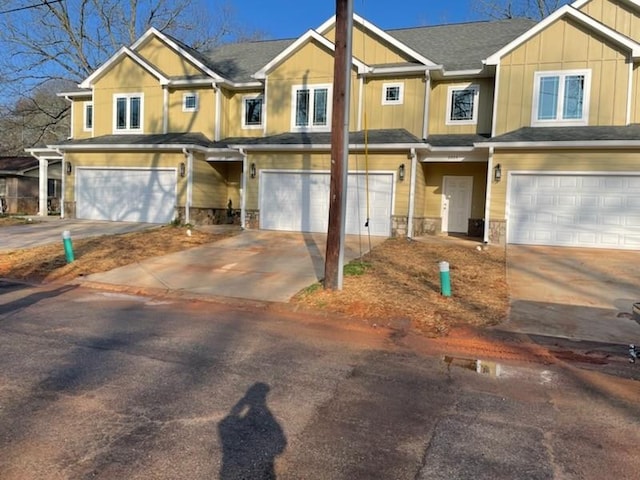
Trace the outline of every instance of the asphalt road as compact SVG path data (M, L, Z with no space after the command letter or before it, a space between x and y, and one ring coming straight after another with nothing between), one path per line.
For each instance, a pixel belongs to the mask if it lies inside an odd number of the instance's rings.
M113 294L68 286L24 287L0 282L0 479L30 479L412 479L636 479L640 470L640 406L628 392L640 392L635 382L571 368L503 364L498 378L473 372L457 359L446 365L441 358L424 356L398 344L386 332L306 315L235 306Z

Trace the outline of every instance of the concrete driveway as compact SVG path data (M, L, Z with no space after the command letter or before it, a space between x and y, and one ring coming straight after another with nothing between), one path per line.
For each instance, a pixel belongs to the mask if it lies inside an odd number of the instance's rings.
M146 260L142 262L118 268L108 272L86 276L88 282L145 289L179 292L196 295L230 297L262 301L285 302L298 292L324 277L324 260L326 245L326 234L289 233L266 231L249 230L214 243L167 255ZM369 241L366 237L347 236L345 244L345 264L367 252ZM372 247L384 241L385 237L371 237Z
M33 217L33 223L21 225L0 227L0 251L21 248L28 248L53 243L62 242L62 233L66 230L70 231L72 239L75 239L126 233L158 227L156 224L124 222L95 221L71 219L61 219L57 217Z
M626 344L640 342L640 325L630 318L633 304L640 301L640 271L637 251L570 248L510 245L507 250L507 279L509 287L511 308L508 322L497 328L509 331L579 340Z

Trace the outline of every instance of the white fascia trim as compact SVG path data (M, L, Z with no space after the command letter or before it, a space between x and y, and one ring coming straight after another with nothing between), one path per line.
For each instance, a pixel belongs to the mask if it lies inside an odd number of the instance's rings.
M599 148L626 149L624 148L640 148L640 140L628 140L624 141L618 140L596 140L594 141L573 141L551 142L485 142L475 143L473 147L480 148L493 148L498 149L503 148L507 149L516 148L539 148L543 149L566 148L576 148L580 149Z
M373 33L389 43L414 59L426 65L434 67L440 67L434 62L433 62L409 47L378 27L357 14L354 13L353 20L364 28L369 30ZM323 34L335 24L336 18L334 15L315 30L321 34Z
M592 0L577 0L570 5L574 8L579 9L591 1ZM640 8L640 1L634 0L623 0L623 3L626 3L632 6L634 6Z
M181 151L186 149L203 152L207 152L208 148L197 145L173 144L100 144L92 144L90 145L83 144L79 145L49 145L53 149L57 149L61 151L83 151L104 150L108 151L113 150L171 150Z
M152 26L151 28L144 33L130 48L134 50L144 43L151 35L155 35L177 52L194 64L204 72L209 75L218 82L226 82L226 79L215 72L201 62L161 32Z
M323 151L331 149L331 144L317 144L313 145L301 144L282 144L264 145L254 144L248 145L234 144L228 146L231 148L244 150L248 151L252 150L263 151L287 151L314 150ZM426 145L421 143L407 143L403 144L349 144L349 150L361 150L368 149L369 151L384 150L409 150L413 148L417 150L422 150L426 149Z
M57 97L60 97L65 98L70 101L71 98L81 97L92 97L93 93L92 91L88 91L84 92L61 92L56 94Z
M367 75L368 76L401 74L404 73L413 73L424 74L429 71L439 69L443 67L439 65L434 67L430 67L422 65L417 66L413 66L379 67L371 67Z
M251 76L254 78L263 80L267 77L268 72L301 47L312 40L315 40L322 45L333 52L335 52L335 44L331 42L314 30L309 30L293 43L263 67ZM371 68L354 57L352 57L352 65L356 65L359 74L367 73Z
M468 70L461 70L443 71L442 76L446 78L457 77L476 77L484 72L484 69L470 69Z
M127 47L123 46L108 60L92 73L89 77L79 84L79 88L91 88L94 81L101 76L116 62L123 56L127 56L136 62L159 80L161 85L168 85L170 80L136 53Z
M468 152L472 152L476 151L476 146L461 147L457 146L451 147L439 147L428 144L426 149L430 152L437 152L446 153L461 152L465 153ZM424 159L427 160L429 159Z
M640 44L601 23L570 5L565 5L549 16L537 24L529 30L483 61L484 65L498 65L502 57L533 37L545 29L551 24L565 15L569 16L586 26L591 28L599 33L629 50L632 58L636 59L640 54Z

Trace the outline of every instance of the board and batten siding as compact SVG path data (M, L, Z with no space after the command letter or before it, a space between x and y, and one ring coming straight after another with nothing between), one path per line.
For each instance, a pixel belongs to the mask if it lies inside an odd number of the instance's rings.
M161 40L153 36L136 50L138 54L155 66L166 75L173 77L181 77L201 75L204 73L200 69L184 57L168 46Z
M491 78L480 78L461 81L432 81L429 105L429 134L484 134L491 133L492 112L494 99L494 80ZM470 85L479 85L478 119L476 124L452 125L447 125L449 87L455 87L464 88Z
M211 86L204 88L200 86L195 88L175 89L169 89L168 122L168 132L196 132L203 133L208 139L213 139L215 130L215 94ZM188 93L194 93L198 95L197 108L196 112L183 112L183 96Z
M598 0L591 0L580 8L581 11L607 26L636 41L640 41L640 13L632 7L625 5L624 1Z
M496 121L496 135L502 134L531 124L535 72L583 69L591 69L591 86L588 125L626 125L629 67L626 61L627 54L612 44L568 19L560 19L501 59L499 82L499 91Z
M249 128L251 129L242 128L243 120L243 102L245 97L252 96L263 95L264 91L262 89L234 91L223 89L222 113L221 122L222 138L231 137L258 137L263 135L263 128ZM262 120L264 124L267 113L263 102Z
M101 77L94 83L94 136L113 135L114 117L114 94L142 93L144 97L143 102L143 129L141 133L147 134L156 133L163 133L163 113L164 95L159 80L128 57L124 57L117 62Z
M509 175L509 171L571 172L576 174L594 172L604 173L633 172L637 172L638 152L602 149L586 151L552 150L539 151L521 150L512 150L496 151L494 155L494 164L500 164L502 169L502 180L492 185L491 195L490 216L491 220L504 220L506 216L506 205Z
M74 97L71 102L72 116L73 122L71 126L71 134L72 138L77 139L90 138L92 135L92 131L84 131L85 111L85 104L92 101L91 93L84 97ZM95 122L95 110L94 112L94 124Z

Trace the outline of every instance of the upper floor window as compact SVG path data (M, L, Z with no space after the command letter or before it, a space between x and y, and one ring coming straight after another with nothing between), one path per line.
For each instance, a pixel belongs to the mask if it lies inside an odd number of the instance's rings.
M183 106L182 108L183 112L196 112L198 109L198 93L184 93L183 96Z
M570 71L548 72L536 72L534 76L534 87L532 117L532 125L536 126L547 125L559 126L566 125L586 125L588 121L588 111L590 84L590 70L571 70Z
M143 107L143 94L137 93L135 94L118 94L114 95L114 131L118 133L138 133L142 131Z
M261 95L243 96L243 110L242 114L243 122L242 127L246 129L258 128L262 128L263 104L263 96Z
M382 105L399 105L403 103L403 97L404 83L383 83L382 98Z
M477 124L478 110L479 86L474 84L460 86L452 86L448 88L447 112L446 125L454 125Z
M309 86L294 86L292 92L292 103L293 107L292 116L292 130L314 130L327 131L330 129L331 95L331 85L311 85Z
M84 102L84 107L83 130L86 131L92 131L93 127L93 102Z

